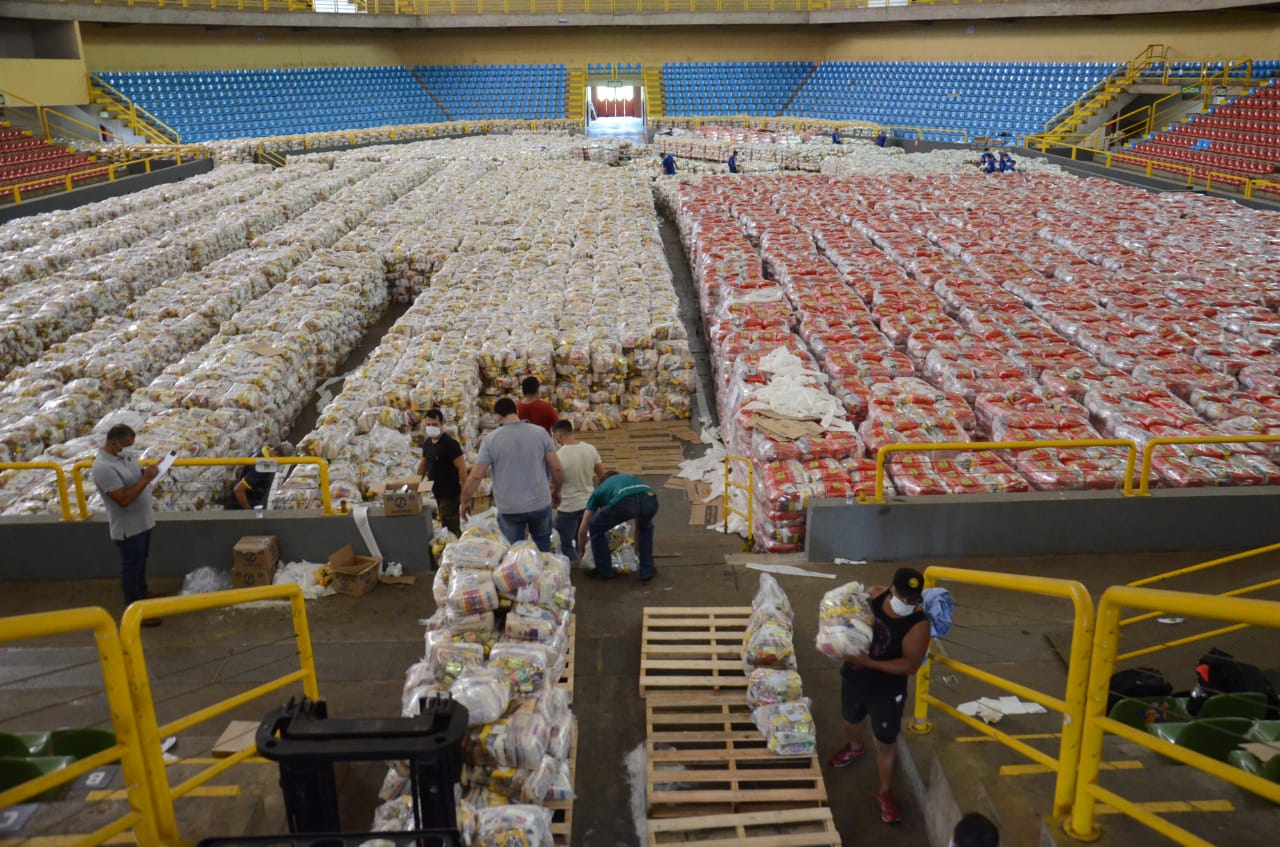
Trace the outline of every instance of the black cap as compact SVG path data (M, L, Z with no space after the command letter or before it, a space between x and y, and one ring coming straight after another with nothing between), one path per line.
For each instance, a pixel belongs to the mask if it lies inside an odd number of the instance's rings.
M899 598L905 602L914 603L920 602L924 585L923 575L917 570L910 568L899 568L893 577L892 586Z

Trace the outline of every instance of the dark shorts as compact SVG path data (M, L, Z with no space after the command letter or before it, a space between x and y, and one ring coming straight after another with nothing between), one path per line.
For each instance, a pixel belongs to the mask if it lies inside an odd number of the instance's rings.
M841 665L841 708L843 720L853 725L869 717L873 735L879 742L887 744L895 742L899 734L906 701L906 680L864 670L854 671L847 665Z

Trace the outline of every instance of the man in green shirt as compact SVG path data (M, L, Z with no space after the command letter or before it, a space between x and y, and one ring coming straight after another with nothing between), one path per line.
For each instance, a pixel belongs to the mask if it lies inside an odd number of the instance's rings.
M611 471L605 474L602 482L595 488L587 502L578 534L578 549L583 550L589 534L595 567L589 576L599 579L611 579L615 576L612 571L608 535L612 528L629 520L635 520L637 525L638 559L638 576L641 582L648 583L655 575L653 556L653 519L658 510L658 499L655 492L646 484L635 476Z

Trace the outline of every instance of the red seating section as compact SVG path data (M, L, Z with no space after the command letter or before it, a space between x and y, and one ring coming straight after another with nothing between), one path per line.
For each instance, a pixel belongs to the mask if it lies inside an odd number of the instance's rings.
M17 185L23 185L21 191L25 193L65 187L66 175L75 173L71 182L76 183L107 176L107 167L91 168L95 160L39 138L34 138L28 131L0 125L0 200L10 199L12 193L5 190Z
M1114 156L1114 161L1145 167L1149 161L1153 169L1184 177L1189 167L1197 179L1205 179L1212 175L1213 182L1241 185L1249 178L1261 178L1280 182L1280 84L1273 83L1257 92L1172 129L1155 135ZM1260 185L1255 189L1280 196L1280 187ZM1192 149L1197 143L1210 141L1207 149Z

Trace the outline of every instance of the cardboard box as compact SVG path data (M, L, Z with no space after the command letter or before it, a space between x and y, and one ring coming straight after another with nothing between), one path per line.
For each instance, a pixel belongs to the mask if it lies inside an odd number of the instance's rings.
M366 593L379 582L379 569L382 559L378 557L355 555L351 545L347 545L330 555L328 562L333 575L332 585L337 593L357 597Z
M276 536L245 536L240 539L233 548L232 585L237 588L253 587L272 584L279 560Z
M383 502L384 514L389 517L419 515L422 510L422 496L418 490L417 484L413 485L409 491L404 491L399 488L392 489L389 483L383 494Z

